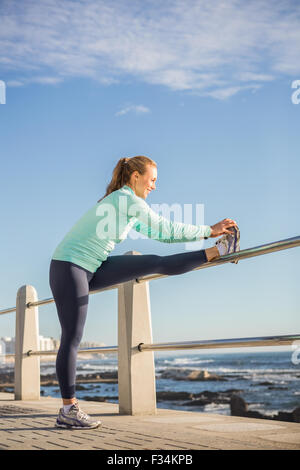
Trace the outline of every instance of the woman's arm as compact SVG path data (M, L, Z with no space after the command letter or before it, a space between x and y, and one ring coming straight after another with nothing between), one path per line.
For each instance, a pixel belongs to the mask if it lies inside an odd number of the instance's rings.
M132 228L141 233L149 238L166 243L173 243L197 241L206 237L210 237L211 233L211 227L207 225L198 225L186 224L179 222L174 222L165 218L153 211L145 201L142 200L130 207L129 211L129 215L135 216L136 220Z

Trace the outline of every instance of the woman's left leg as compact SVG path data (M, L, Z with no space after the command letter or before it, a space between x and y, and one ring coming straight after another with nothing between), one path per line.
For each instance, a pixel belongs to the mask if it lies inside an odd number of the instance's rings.
M153 255L131 255L109 256L101 265L97 270L89 283L89 287L90 291L129 281L142 276L152 274L157 274L176 275L185 273L205 263L209 260L205 250L199 250L188 252L165 256Z

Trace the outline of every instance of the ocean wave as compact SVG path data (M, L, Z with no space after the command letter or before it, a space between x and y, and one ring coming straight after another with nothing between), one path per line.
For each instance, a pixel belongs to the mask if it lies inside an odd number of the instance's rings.
M203 411L205 413L213 413L226 415L230 415L230 405L226 404L221 404L211 403L204 406Z
M254 411L252 410L256 411L255 410L263 409L265 408L265 404L257 402L256 404L256 402L254 403L248 404L248 409Z
M268 381L273 382L277 384L285 384L290 383L296 380L295 374L293 370L286 370L278 371L270 369L265 371L254 369L237 369L229 367L218 367L220 368L212 367L206 367L205 369L210 373L218 375L229 376L236 379L243 378L244 380L248 380L254 382L264 381Z
M267 373L273 372L276 376L284 372L282 371L277 372L275 369L263 370L246 368L248 369L241 369L233 367L222 367L224 366L214 367L209 366L205 368L209 373L224 374L233 374L242 375L249 374L249 377L254 374L263 376ZM204 369L204 368L194 367L196 366L189 366L187 367L176 367L177 371L188 369L195 370ZM157 369L165 370L170 368L171 363L165 366L158 364ZM283 373L291 373L291 370L287 370Z
M287 373L284 375L280 374L278 375L275 373L269 374L271 373L259 374L255 373L246 375L244 376L255 382L257 381L261 381L262 379L265 381L270 381L275 382L278 384L287 384L287 383L295 380L295 378L294 374L290 372L291 373Z
M191 364L201 364L212 363L216 361L212 359L197 359L193 360L189 358L175 358L173 359L167 359L163 360L163 364L168 364L176 366L178 363L178 365Z
M110 364L106 365L102 364L93 364L89 363L85 364L84 363L80 364L80 362L77 366L77 370L80 371L100 371L98 372L105 371L109 371L114 370L112 371L118 370L118 365L114 364Z
M220 366L218 367L210 367L207 369L211 372L228 372L233 373L231 372L240 373L245 373L243 374L249 373L253 374L254 373L262 375L264 375L268 373L272 373L277 375L284 374L290 374L295 372L291 369L273 369L267 368L263 369L251 368L247 368L241 369L243 368L229 367L224 367Z

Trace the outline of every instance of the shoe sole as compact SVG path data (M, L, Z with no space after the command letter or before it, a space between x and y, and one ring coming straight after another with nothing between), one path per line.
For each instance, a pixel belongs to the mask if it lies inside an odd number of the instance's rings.
M226 256L226 255L235 253L241 250L237 249L238 242L238 238L237 234L240 232L235 229L233 228L234 229L229 228L230 232L232 232L232 235L226 234L224 237L226 240L229 246L228 252L221 256ZM215 246L217 246L222 243L221 239L220 238L215 244ZM237 264L239 260L233 260L235 261L231 261L231 263ZM229 239L232 238L232 240Z
M94 424L96 425L86 426L79 426L71 425L64 423L60 423L56 422L55 425L55 427L65 429L71 429L76 430L81 429L79 430L90 429L94 429L98 428L102 426L102 423Z

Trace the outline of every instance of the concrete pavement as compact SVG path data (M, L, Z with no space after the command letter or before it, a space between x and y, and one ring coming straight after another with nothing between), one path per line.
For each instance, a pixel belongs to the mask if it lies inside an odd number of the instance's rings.
M228 450L289 450L300 450L300 424L294 423L227 416L214 414L161 409L157 409L157 414L153 416L130 416L117 414L119 409L117 404L79 401L81 408L87 413L102 420L102 428L94 430L64 430L55 428L54 425L61 402L59 398L45 397L35 401L15 401L12 393L0 393L0 449L13 450L55 449L64 450L102 450L165 450L186 451L194 449L203 450L213 450L217 449Z

